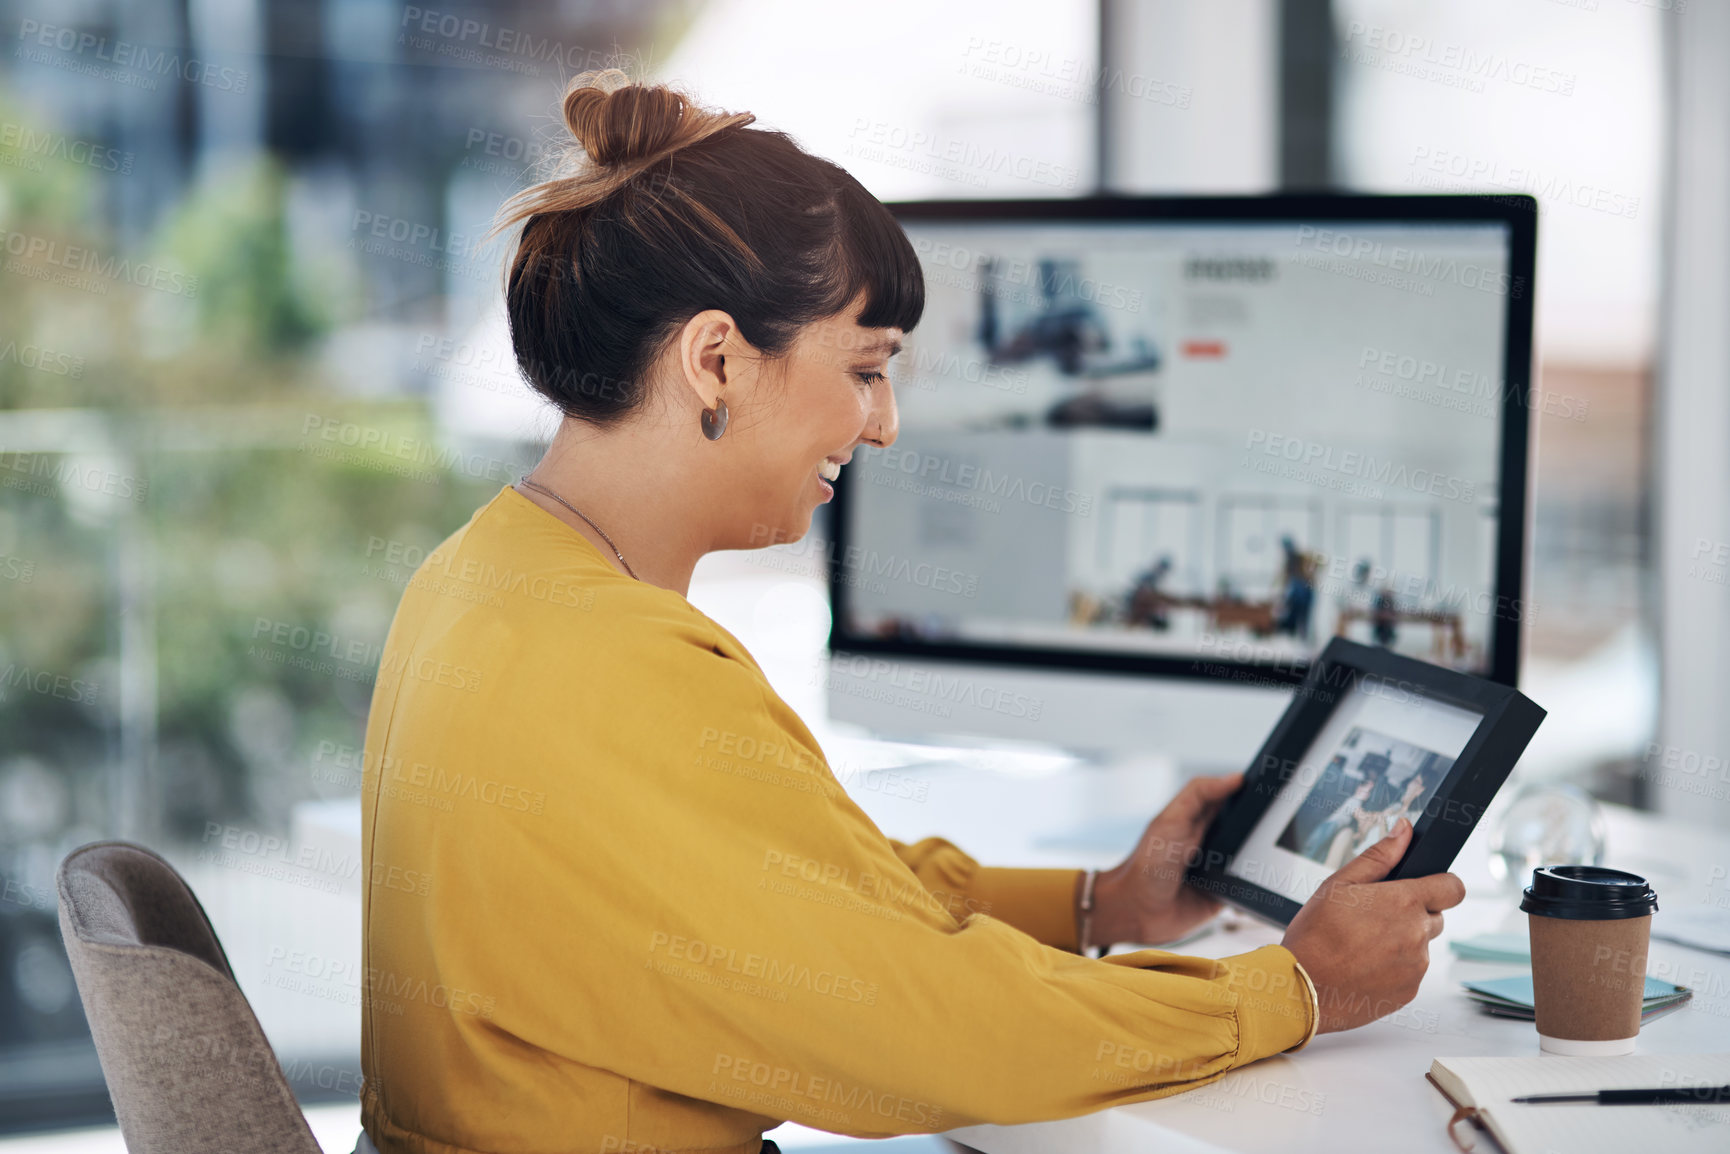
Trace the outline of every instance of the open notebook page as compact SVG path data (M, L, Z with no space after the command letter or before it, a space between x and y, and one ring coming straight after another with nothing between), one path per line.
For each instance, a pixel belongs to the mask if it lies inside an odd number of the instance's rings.
M1436 1058L1430 1073L1459 1103L1476 1106L1509 1154L1542 1154L1549 1151L1589 1154L1633 1151L1722 1152L1730 1150L1730 1105L1674 1105L1514 1104L1509 1098L1535 1094L1589 1092L1604 1089L1730 1084L1730 1054L1684 1055L1634 1055L1612 1057Z

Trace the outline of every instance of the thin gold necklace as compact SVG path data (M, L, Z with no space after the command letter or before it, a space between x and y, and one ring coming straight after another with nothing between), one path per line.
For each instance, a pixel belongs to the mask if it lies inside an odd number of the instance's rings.
M612 539L597 524L555 492L531 480L525 474L519 483L526 487L541 493L555 500L575 514L602 536L609 546L612 547L621 564L634 580L637 576Z

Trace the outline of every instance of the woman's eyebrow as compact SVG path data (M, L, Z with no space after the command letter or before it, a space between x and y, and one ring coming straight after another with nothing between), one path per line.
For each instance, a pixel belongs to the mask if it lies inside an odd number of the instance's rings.
M902 350L902 344L900 340L893 338L881 338L881 339L861 345L856 351L862 354L869 354L879 352L886 352L891 358Z

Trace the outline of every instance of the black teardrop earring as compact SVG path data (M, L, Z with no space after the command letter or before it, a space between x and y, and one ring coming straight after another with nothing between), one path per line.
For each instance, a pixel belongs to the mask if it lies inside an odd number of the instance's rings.
M706 438L712 441L718 440L723 434L728 422L728 409L723 399L718 396L714 408L703 408L701 415L702 430Z

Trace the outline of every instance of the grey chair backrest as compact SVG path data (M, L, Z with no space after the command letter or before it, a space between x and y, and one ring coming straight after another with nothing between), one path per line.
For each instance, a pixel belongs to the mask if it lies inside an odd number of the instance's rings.
M130 1154L322 1154L201 905L180 875L156 853L124 841L90 843L70 853L58 869L59 916L63 938L122 1133Z

